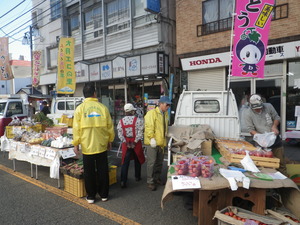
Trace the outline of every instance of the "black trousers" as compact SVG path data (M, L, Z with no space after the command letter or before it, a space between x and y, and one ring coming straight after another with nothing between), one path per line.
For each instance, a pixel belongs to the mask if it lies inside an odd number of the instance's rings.
M109 193L109 173L108 162L107 151L105 151L105 152L97 154L89 155L83 155L83 162L84 172L85 186L88 197L90 197L95 198L95 197L97 193L99 194L101 198L107 198Z
M141 165L135 152L133 148L129 148L128 150L127 148L126 154L124 159L124 163L122 164L121 171L121 182L127 183L128 171L129 167L131 158L132 156L134 157L135 171L135 178L140 178L141 176Z

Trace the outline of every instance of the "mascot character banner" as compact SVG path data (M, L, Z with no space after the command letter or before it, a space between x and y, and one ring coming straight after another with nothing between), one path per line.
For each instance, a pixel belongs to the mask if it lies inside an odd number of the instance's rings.
M274 8L274 0L236 0L236 14L234 24L233 58L232 59L232 76L252 77L263 78L264 76L264 70L265 58L268 41L268 37L273 8Z

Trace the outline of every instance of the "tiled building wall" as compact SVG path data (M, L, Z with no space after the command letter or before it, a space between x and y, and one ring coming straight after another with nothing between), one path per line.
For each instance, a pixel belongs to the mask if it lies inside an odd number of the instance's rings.
M190 54L202 52L204 54L211 54L224 51L222 48L229 48L231 37L231 30L197 37L197 25L202 25L202 2L205 0L176 0L176 24L177 46L177 54L180 55L189 53ZM293 37L300 35L300 18L299 14L300 10L300 0L276 0L277 5L288 3L288 18L284 19L275 20L271 22L271 27L269 39L270 40ZM208 51L213 49L216 51ZM276 41L280 43L280 40ZM284 41L288 43L288 40Z

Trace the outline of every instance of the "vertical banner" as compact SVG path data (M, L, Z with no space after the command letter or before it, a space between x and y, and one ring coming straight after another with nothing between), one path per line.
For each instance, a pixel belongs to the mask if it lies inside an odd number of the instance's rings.
M6 37L1 37L0 40L0 77L1 80L9 80L14 78L14 76L13 76L9 60L8 40L8 38Z
M60 38L59 44L58 55L58 62L57 83L57 93L62 94L72 94L75 92L76 84L76 77L74 65L74 45L75 39L73 38Z
M271 14L274 7L274 0L236 0L236 15L234 25L234 33L232 67L232 76L252 77L263 78L264 76L264 70L265 58L268 41L268 37L271 19Z
M39 85L40 79L41 60L41 56L42 52L40 51L33 51L32 53L33 57L33 61L32 64L33 68L32 72L33 70L32 79L32 84L35 88L36 87Z

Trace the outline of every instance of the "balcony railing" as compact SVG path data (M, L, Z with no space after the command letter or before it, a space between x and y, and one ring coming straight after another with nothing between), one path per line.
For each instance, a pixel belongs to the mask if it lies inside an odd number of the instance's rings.
M198 25L197 26L197 37L199 37L205 35L216 33L228 30L230 30L232 25L232 17L228 18L212 22L204 24ZM288 3L284 4L275 6L273 11L272 20L276 20L281 19L288 18Z
M200 25L197 25L197 37L210 34L224 31L229 30L231 29L232 23L232 17L228 18L212 22Z

